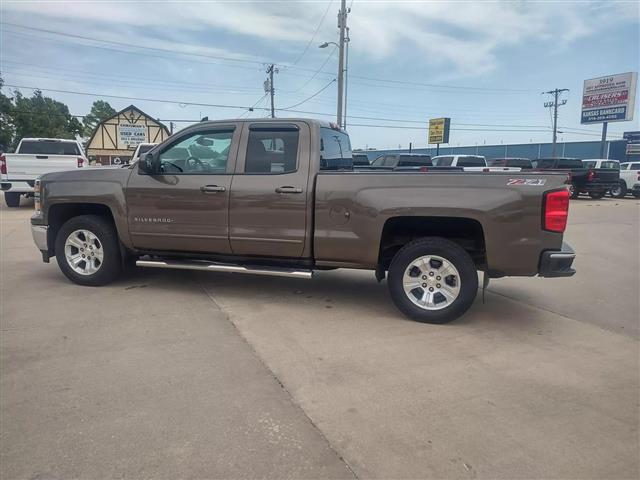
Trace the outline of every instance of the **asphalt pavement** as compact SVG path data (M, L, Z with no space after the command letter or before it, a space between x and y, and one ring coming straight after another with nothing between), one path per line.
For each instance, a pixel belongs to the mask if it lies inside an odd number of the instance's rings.
M85 288L68 283L54 264L43 264L29 236L29 206L14 211L1 207L0 478L17 478L391 478L639 478L640 420L639 275L640 202L632 199L573 200L566 238L578 253L576 277L568 279L510 278L492 281L483 304L481 295L466 316L445 326L416 324L402 317L391 302L384 283L377 283L371 272L345 271L321 272L311 281L192 272L136 270L109 287Z

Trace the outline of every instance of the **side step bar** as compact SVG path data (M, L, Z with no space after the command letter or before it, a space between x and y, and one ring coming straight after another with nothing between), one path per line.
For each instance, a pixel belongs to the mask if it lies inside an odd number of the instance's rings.
M215 263L206 261L183 260L137 260L136 265L140 267L144 267L170 269L180 269L219 272L222 272L275 276L304 279L311 279L313 274L312 270L300 270L273 268L249 267L238 265L231 265Z

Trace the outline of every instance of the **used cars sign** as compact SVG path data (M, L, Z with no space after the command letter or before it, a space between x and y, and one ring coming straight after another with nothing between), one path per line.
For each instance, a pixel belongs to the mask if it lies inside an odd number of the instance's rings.
M583 90L581 123L585 124L633 120L637 74L636 72L620 74L585 80Z

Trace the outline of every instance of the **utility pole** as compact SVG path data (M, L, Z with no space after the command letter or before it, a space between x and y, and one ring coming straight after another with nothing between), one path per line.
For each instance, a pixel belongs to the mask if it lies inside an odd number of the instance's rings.
M343 123L342 128L346 130L347 122L347 100L348 82L349 48L350 38L349 33L349 29L350 28L346 27L346 36L345 40L346 44L346 59L345 63L344 96L344 119ZM350 13L350 10L346 13ZM345 17L346 20L346 14Z
M338 78L338 93L337 116L337 122L339 127L341 128L343 123L343 106L344 84L344 71L345 49L345 33L347 17L346 4L346 0L341 0L341 7L338 15L339 39L339 55Z
M274 73L278 73L278 69L272 63L267 69L267 73L269 74L269 78L265 81L264 85L265 93L269 93L270 95L271 114L271 118L275 118L274 97L274 91L275 93L274 84Z
M170 121L170 134L173 135L174 131L174 122L172 121Z
M544 102L545 107L554 107L553 120L553 126L552 149L552 157L556 159L557 139L557 127L558 107L567 103L566 99L560 101L560 104L558 101L559 96L562 92L569 91L569 89L553 89L555 90L544 92L544 93L555 96L553 102Z
M606 141L607 133L608 122L604 121L602 125L602 135L601 140L600 157L601 159L605 158Z

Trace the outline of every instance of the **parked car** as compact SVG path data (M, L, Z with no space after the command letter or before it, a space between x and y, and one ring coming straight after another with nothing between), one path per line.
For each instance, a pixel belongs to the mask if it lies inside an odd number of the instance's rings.
M620 165L619 175L620 173L620 180L618 186L611 189L612 196L616 198L622 198L629 193L633 194L636 198L640 198L640 162L625 162Z
M468 171L481 170L488 166L484 156L472 155L442 155L433 157L432 160L434 166L440 166L462 167Z
M503 158L495 158L487 161L490 167L504 167L519 168L523 170L532 169L533 165L531 160L527 158L509 157Z
M359 166L369 166L370 162L367 155L363 153L355 153L355 151L352 155L353 161L353 165L354 167Z
M19 142L15 153L5 153L0 156L0 189L4 191L5 202L8 207L18 207L20 203L20 196L33 196L35 179L39 176L50 172L66 170L74 170L88 165L87 159L80 143L74 140L47 138L24 138Z
M377 157L371 164L372 167L388 167L392 168L403 167L415 167L432 166L431 156L424 154L387 154Z
M591 198L596 199L602 198L606 192L616 187L619 183L619 171L611 168L589 168L584 165L580 159L572 158L541 158L533 161L533 166L536 171L557 171L566 172L569 176L569 187L571 198L577 198L580 193L587 193Z
M568 192L564 183L566 175L553 172L508 174L501 173L384 171L353 172L349 136L334 125L319 121L290 118L202 122L182 130L142 157L137 164L121 169L85 169L44 175L36 184L36 212L31 220L33 237L45 263L54 255L61 270L72 281L81 285L105 285L116 278L126 258L142 267L276 275L300 279L311 278L314 271L347 267L372 270L380 282L387 276L390 294L398 309L420 322L443 323L461 316L472 304L478 290L478 269L495 278L511 275L557 277L573 275L574 252L562 241L568 214Z
M130 163L134 163L135 161L139 160L140 157L145 154L158 144L156 143L141 143L137 145L137 146L131 159Z

